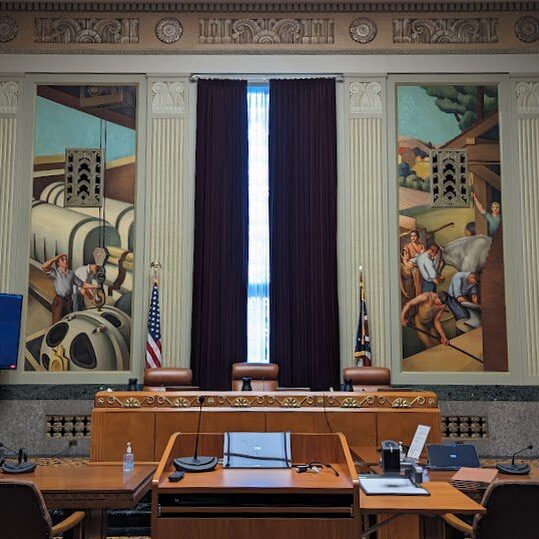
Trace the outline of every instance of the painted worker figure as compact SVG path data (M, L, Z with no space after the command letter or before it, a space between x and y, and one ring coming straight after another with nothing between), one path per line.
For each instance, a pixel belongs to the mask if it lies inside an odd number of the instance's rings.
M443 293L428 292L424 292L406 303L401 312L401 324L404 326L409 326L418 330L416 334L426 350L439 344L448 345L449 341L441 324L441 317L446 307L447 294ZM432 333L434 329L436 333Z
M52 304L52 324L54 324L67 314L73 312L73 302L72 295L74 286L81 287L83 283L70 268L67 254L61 254L47 261L40 267L53 281L55 291L56 295Z
M447 303L448 307L455 317L457 328L462 332L466 332L481 325L481 312L479 304L478 287L479 275L475 272L456 272L452 279L448 289L448 299ZM479 307L472 307L476 305Z
M410 242L404 245L403 250L403 256L406 256L410 264L410 271L413 281L415 292L411 297L419 295L423 290L423 280L419 269L413 261L417 256L425 252L426 248L419 238L419 231L416 228L409 233L410 238Z
M439 245L433 244L423 253L422 253L415 258L415 263L419 269L420 272L423 279L423 292L437 292L437 285L444 281L446 279L438 272L439 263L441 256L441 251Z
M483 206L474 192L473 191L471 195L478 210L485 218L487 222L488 226L488 236L493 237L499 227L502 218L501 213L501 206L499 202L494 201L491 205L491 210L489 213Z
M78 286L74 283L73 290L73 305L74 311L80 311L85 310L86 307L84 301L84 296L89 297L89 299L93 299L92 291L97 287L91 284L96 275L98 267L95 263L92 264L88 264L80 267L75 270L75 276L83 283L88 286Z

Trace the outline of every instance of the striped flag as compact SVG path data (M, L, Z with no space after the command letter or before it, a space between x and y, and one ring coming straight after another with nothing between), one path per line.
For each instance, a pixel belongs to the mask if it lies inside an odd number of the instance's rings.
M148 316L148 331L146 347L146 368L161 368L161 336L160 323L159 300L158 284L156 280L152 287L151 301Z
M357 366L371 366L371 350L366 300L365 290L362 271L360 267L360 281L359 285L360 291L360 308L354 356Z

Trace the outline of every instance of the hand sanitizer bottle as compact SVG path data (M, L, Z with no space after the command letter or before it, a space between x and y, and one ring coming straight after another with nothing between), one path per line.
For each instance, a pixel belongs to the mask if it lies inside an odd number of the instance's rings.
M127 442L127 446L126 451L123 458L123 470L124 472L128 472L133 471L134 467L134 456L131 445L131 442Z

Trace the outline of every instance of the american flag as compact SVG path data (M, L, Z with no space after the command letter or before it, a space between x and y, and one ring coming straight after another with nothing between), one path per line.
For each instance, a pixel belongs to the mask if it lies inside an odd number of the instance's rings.
M354 356L357 366L371 366L371 351L369 331L366 299L365 290L362 271L360 269L360 281L359 285L360 293L360 309L355 348Z
M146 368L161 368L161 338L160 323L159 300L158 284L155 281L152 288L151 301L148 316L148 333L146 347Z

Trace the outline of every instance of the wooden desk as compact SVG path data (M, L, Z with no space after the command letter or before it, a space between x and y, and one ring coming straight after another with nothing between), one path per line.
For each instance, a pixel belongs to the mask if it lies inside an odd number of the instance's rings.
M247 431L260 432L285 431L309 433L343 432L350 445L365 445L376 446L386 439L401 440L409 445L419 423L431 426L428 443L441 443L440 416L437 395L431 392L317 392L278 391L274 392L204 392L205 398L201 432L220 433L228 431ZM91 462L120 461L127 441L131 441L138 461L158 462L171 435L176 432L196 432L199 392L98 392L95 398L92 419Z
M353 463L344 436L340 434L292 434L292 457L294 462L330 462L338 474L326 467L319 473L298 473L293 469L217 469L211 472L186 474L179 483L171 483L167 476L173 471L172 458L192 454L194 434L177 434L172 436L156 471L152 484L152 539L254 539L274 539L281 536L290 539L326 539L331 536L340 539L357 539L360 531L359 510L359 488ZM223 434L202 434L200 439L201 453L221 456L223 451Z
M48 509L74 509L83 510L87 513L84 521L85 539L104 539L106 535L106 517L107 509L124 508L133 508L150 489L152 476L156 468L152 465L135 465L134 472L123 472L120 465L92 465L65 467L57 466L38 466L34 473L12 475L0 474L0 481L23 480L34 482L41 492L43 496Z

